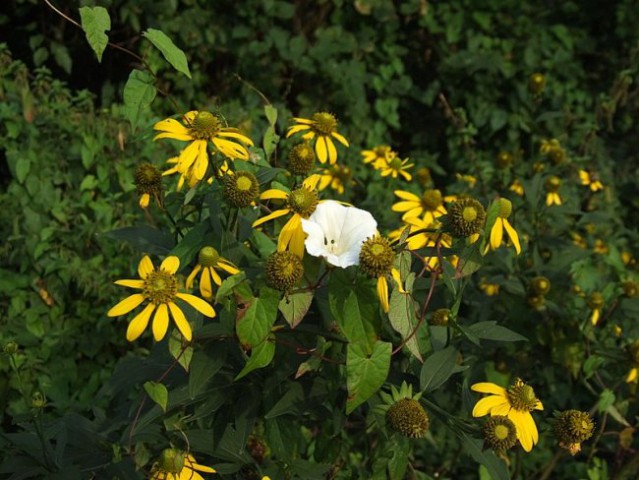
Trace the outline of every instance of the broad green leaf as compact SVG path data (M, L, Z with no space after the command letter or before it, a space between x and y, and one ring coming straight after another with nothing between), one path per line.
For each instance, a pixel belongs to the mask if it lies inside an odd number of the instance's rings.
M269 365L273 358L275 353L275 337L271 334L258 345L252 349L250 357L245 365L238 375L234 379L238 380L245 376L252 371Z
M150 398L157 404L161 407L164 412L166 412L167 405L168 401L168 390L163 384L151 381L147 381L144 385L144 389Z
M163 32L159 30L150 28L142 34L160 51L164 57L176 70L190 78L191 76L186 56L182 50L178 48L168 36Z
M613 405L616 399L615 395L612 391L608 389L604 389L601 393L597 404L597 408L599 412L603 412L607 410L611 406Z
M527 338L505 327L498 325L496 321L483 321L472 325L466 328L479 338L481 339L506 342L527 341Z
M207 222L202 222L188 231L177 245L171 250L170 254L177 256L180 260L180 265L188 265L194 257L196 257L201 248L205 246L205 236L210 228Z
M271 105L265 105L264 108L265 115L269 123L269 125L274 126L277 120L278 114L278 110L274 107Z
M491 450L483 450L483 441L470 437L466 433L461 433L462 444L464 451L468 454L477 462L484 466L488 471L493 480L509 480L510 476L505 463L501 460L497 458Z
M399 333L403 340L412 335L405 345L412 354L422 362L422 357L420 351L417 337L417 333L413 334L414 329L417 323L414 302L409 294L402 294L396 287L392 292L390 300L389 320L393 329ZM428 327L423 325L425 329Z
M246 277L245 273L241 271L238 273L224 279L221 284L217 291L215 302L218 303L225 298L232 294L234 288L244 281Z
M446 347L448 348L435 352L427 358L422 367L420 374L420 384L422 392L430 392L435 390L445 382L454 372L457 365L456 361L459 352L453 347Z
M382 386L388 375L390 364L392 348L391 343L378 341L374 344L370 355L362 345L350 343L347 350L347 360L346 364L348 396L346 407L346 413L349 414L356 408L370 398Z
M236 326L236 331L240 341L242 344L254 347L259 344L263 344L264 339L268 336L276 319L279 301L279 293L272 289L265 287L260 290L260 295L249 300L249 304L243 309L238 311Z
M94 51L99 62L101 62L103 53L108 43L109 39L105 32L111 30L111 21L107 10L103 7L80 7L81 26L85 33L87 40Z
M263 137L263 146L265 154L267 159L270 158L276 147L280 139L280 136L276 134L273 126L269 126L266 130Z
M313 294L312 290L307 292L302 292L286 296L279 302L279 309L280 311L291 328L295 328L300 323L307 313L311 305L313 298Z
M15 174L17 179L19 183L23 183L27 177L30 171L31 167L31 160L26 156L20 156L17 160L15 166Z
M206 385L209 380L217 374L224 364L226 360L226 349L217 349L214 356L211 355L204 351L197 351L194 353L190 368L188 389L191 400L200 393Z
M126 227L107 232L102 236L118 240L123 240L129 243L139 251L146 254L152 254L167 255L174 246L174 241L172 236L162 231L146 225L138 225L140 226Z
M335 320L342 332L349 342L365 346L368 352L372 351L372 347L376 341L377 337L374 325L371 322L371 315L361 311L368 309L370 313L370 303L366 304L366 297L359 295L362 291L361 289L357 291L351 288L345 288L343 284L332 281L336 278L332 276L329 285L329 304L331 312ZM373 300L369 294L368 301L373 303L374 307L378 309L378 301L376 297Z
M271 409L265 414L264 418L267 419L274 418L278 416L291 413L295 413L298 411L298 407L303 404L304 398L304 392L300 383L294 382L288 383L288 389Z
M139 70L133 70L130 74L126 84L125 85L123 94L125 115L131 124L133 130L136 129L139 118L144 111L148 110L156 95L156 90L153 77L146 73Z
M193 348L189 345L186 346L183 344L181 336L177 335L176 330L174 330L175 335L171 335L169 339L169 350L174 359L177 359L181 366L188 372L190 363L192 359L193 353Z

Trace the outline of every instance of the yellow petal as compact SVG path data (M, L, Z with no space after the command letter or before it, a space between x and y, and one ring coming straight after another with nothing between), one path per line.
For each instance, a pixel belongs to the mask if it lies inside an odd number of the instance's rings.
M215 317L216 315L214 308L210 304L196 296L190 294L182 293L177 293L176 296L182 300L190 304L194 308L204 315L211 318Z
M299 225L293 232L289 246L289 250L300 258L303 258L305 246L304 245L306 234L301 227L301 219Z
M159 304L153 320L152 328L154 339L157 341L161 341L166 334L168 327L168 323L169 319L167 305L163 303Z
M591 322L593 326L597 325L598 322L600 318L600 309L596 309L598 308L594 309L593 310L591 317Z
M153 127L154 130L162 131L176 134L181 135L189 135L189 130L179 122L177 120L170 118L161 121L156 123Z
M203 179L206 173L208 166L208 155L206 143L201 143L195 162L193 166L193 176L199 181Z
M349 143L344 136L336 132L332 132L331 134L332 136L346 147L349 147Z
M169 256L164 259L160 267L160 269L170 274L175 274L178 269L180 264L178 256Z
M497 218L491 230L490 235L490 245L493 250L497 250L501 245L503 238L503 218Z
M228 273L232 275L239 273L240 270L231 263L223 259L220 259L217 265L222 269Z
M392 211L399 212L403 212L411 210L416 209L422 210L421 207L420 203L412 201L402 201L395 203L392 207ZM420 214L415 215L416 216Z
M128 313L137 307L145 300L145 296L142 294L134 294L126 298L121 301L113 307L107 312L107 316L112 317L123 315Z
M200 292L203 298L210 300L213 298L213 293L211 281L210 271L210 267L204 267L201 274L199 288L200 286Z
M278 189L268 189L261 193L259 198L262 200L268 200L272 199L287 200L289 195L288 193Z
M114 282L117 285L124 286L132 288L140 289L144 288L144 280L140 280L136 279L126 280L118 280Z
M187 289L191 289L193 285L198 272L201 270L202 266L198 263L191 273L187 278L185 285Z
M212 142L221 153L226 156L233 159L237 159L248 160L249 156L247 149L243 145L227 140L220 138L213 138Z
M256 227L266 222L271 220L285 215L291 212L290 211L289 209L281 209L275 211L270 214L263 217L255 221L251 226Z
M508 235L515 248L517 254L521 254L521 248L519 239L516 231L511 225L507 219L503 219L504 228L505 228Z
M486 393L491 394L500 395L506 398L507 396L507 390L500 386L493 383L487 382L482 382L471 385L471 390L481 393Z
M325 163L328 155L327 150L326 140L324 136L319 136L315 144L315 149L319 163Z
M252 146L254 145L253 141L248 137L236 131L228 130L223 130L217 134L219 135L217 136L236 139L245 144Z
M204 144L204 148L206 148L206 142L203 140L195 140L190 144L180 153L177 166L179 173L185 173L189 169L197 157L200 151L202 144Z
M160 133L153 138L153 140L156 140L166 138L178 140L183 141L191 141L195 139L189 134L164 133Z
M213 267L209 267L209 272L213 280L213 281L218 287L221 286L222 281L221 278L217 272ZM212 295L211 294L211 298L207 298L209 301L212 297Z
M139 263L138 268L138 273L141 279L145 279L148 275L154 271L154 267L152 262L148 256L144 256Z
M209 473L216 473L216 472L213 468L206 466L198 464L197 464L195 459L192 454L188 454L187 457L187 462L191 464L189 466L193 469L204 472Z
M294 125L296 126L289 127L286 135L286 139L293 135L301 131L307 130L310 129L310 125Z
M480 417L492 412L495 407L499 407L503 405L503 404L507 404L507 400L503 397L496 395L491 395L486 397L479 400L474 407L472 413L472 417Z
M398 287L400 293L406 293L406 292L403 287L402 284L400 273L396 268L392 268L391 271L391 275Z
M637 379L639 375L639 370L637 367L633 367L628 373L625 379L625 382L628 383L636 382Z
M136 340L143 333L147 326L150 317L155 308L155 304L149 303L129 324L127 329L126 336L127 340L131 342Z
M512 408L508 400L504 399L504 403L494 406L491 411L491 416L507 416L510 411Z
M395 190L394 193L396 196L403 200L420 203L421 201L420 197L410 192L399 190Z
M523 448L526 452L530 452L535 444L538 442L538 431L535 423L529 411L519 411L512 408L507 417L515 424L517 432L517 436Z
M291 238L296 228L301 228L301 218L297 213L289 219L280 232L278 239L278 251L282 251L286 250L291 240Z
M169 302L168 306L174 321L178 329L182 335L187 341L191 341L192 337L192 330L189 323L186 318L184 314L178 306L173 302Z
M337 153L336 148L331 138L329 137L324 137L327 146L328 156L330 164L335 164L337 159Z
M150 195L147 193L143 193L145 194L142 194L139 200L139 206L144 209L148 207L150 202Z
M384 276L379 276L377 282L377 290L378 296L380 300L382 308L384 312L389 312L388 288L388 284Z

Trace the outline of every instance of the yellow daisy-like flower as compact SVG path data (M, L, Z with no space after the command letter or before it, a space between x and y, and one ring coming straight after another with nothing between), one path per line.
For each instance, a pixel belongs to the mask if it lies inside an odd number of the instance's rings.
M472 413L473 417L481 417L488 414L492 416L506 416L514 423L517 431L517 438L526 452L530 452L539 439L538 431L531 414L532 410L543 410L543 404L536 398L533 388L524 383L521 379L517 379L508 390L493 383L483 382L472 385L471 390L490 395L479 400L475 406Z
M310 175L303 183L300 187L290 192L278 189L270 189L263 192L259 198L262 200L284 200L286 204L285 208L278 209L263 217L255 221L252 226L257 227L270 220L293 213L291 217L281 230L278 239L278 251L288 250L302 258L304 253L304 246L305 234L302 228L301 218L307 219L315 210L320 201L316 189L321 175Z
M163 120L155 124L153 128L158 131L163 132L155 136L154 140L165 138L191 142L180 154L176 166L176 171L187 176L191 184L195 185L204 178L209 165L208 142L212 143L216 151L231 159L238 159L248 160L249 156L248 151L245 145L252 146L253 141L235 128L224 127L220 118L212 113L204 111L190 111L183 116L183 123L171 118Z
M558 205L558 206L562 204L562 200L558 193L558 191L561 185L561 180L555 176L551 176L546 180L545 184L545 188L547 192L546 201L546 206Z
M503 231L505 230L512 243L515 248L517 255L521 253L521 248L517 232L516 231L509 222L508 219L512 211L512 203L503 197L498 200L499 204L499 211L498 216L490 232L490 241L484 252L485 254L489 249L496 250L501 246L503 238Z
M632 363L632 367L629 371L625 379L625 383L639 383L639 341L635 341L628 346L628 353L630 357Z
M383 167L393 160L397 155L397 153L391 149L391 147L387 145L379 145L370 150L363 150L361 153L363 157L363 162L366 164L372 164L374 169L379 169Z
M481 290L488 296L494 296L499 294L500 289L500 285L495 283L489 283L483 276L478 285Z
M444 201L453 201L457 198L454 196L443 196L440 190L436 189L430 189L423 192L422 197L410 192L396 189L393 193L403 201L395 203L391 209L396 212L404 212L401 219L405 221L409 218L421 216L423 213L423 218L426 223L432 223L440 216L447 214L447 210L444 206Z
M326 163L327 159L333 165L337 159L337 150L333 141L333 138L346 147L350 146L345 137L337 132L338 121L333 114L326 112L319 112L313 114L310 119L300 118L292 118L297 124L288 128L287 138L299 132L306 132L301 136L306 140L311 140L316 139L314 147L318 160L322 163Z
M318 184L318 190L321 191L330 186L331 189L336 191L340 194L343 194L345 190L345 186L351 183L352 170L348 167L335 164L326 169L322 170L319 174L320 178Z
M441 234L436 231L442 226L439 221L428 222L424 218L418 217L408 217L403 226L389 234L389 238L394 240L399 239L404 229L409 226L409 235L406 241L406 245L409 250L414 251L429 247L436 247L439 238L439 246L443 248L450 248L452 245L452 238L447 234ZM435 254L434 256L424 256L424 263L431 269L436 269L439 265L439 259ZM453 266L457 265L458 256L444 257L448 259Z
M153 313L152 331L156 341L162 340L167 333L169 321L169 312L182 336L189 342L192 338L192 331L190 325L181 309L175 302L176 298L186 302L207 317L215 317L216 313L212 306L205 301L194 295L178 292L178 283L175 275L179 268L179 258L175 256L170 256L165 259L157 271L148 256L144 256L138 266L138 273L141 279L117 280L115 284L141 290L141 293L134 294L121 301L107 312L107 316L112 317L125 315L146 301L146 306L129 324L126 335L127 341L133 341L140 337L146 328Z
M579 170L579 175L582 185L588 186L592 192L596 192L603 189L603 183L599 180L597 175L589 172L585 170Z
M198 263L186 280L186 288L191 289L197 274L201 272L199 285L201 296L209 301L213 299L213 292L211 278L218 287L222 285L222 280L217 270L221 270L232 275L239 273L239 269L229 261L220 256L217 250L209 245L200 250L198 258Z
M162 454L160 461L153 465L151 472L150 480L205 480L198 472L211 473L216 473L216 470L210 467L198 464L193 455L173 449L167 449Z
M600 291L591 293L586 302L588 306L592 309L592 311L590 319L593 326L597 325L601 317L601 313L604 305L604 299Z
M461 181L467 184L470 189L474 188L474 187L477 182L477 178L474 176L468 174L464 174L456 173L456 176L457 180Z
M388 313L389 309L389 292L387 278L389 275L395 281L401 293L405 293L402 284L399 271L393 266L395 259L395 253L391 247L389 240L383 237L376 235L366 240L362 245L359 257L359 268L368 276L372 278L377 278L377 291L383 311Z
M512 183L509 188L509 190L513 192L519 196L524 196L524 188L522 182L517 179L512 182Z
M381 172L381 176L384 177L390 176L393 178L398 178L399 175L407 181L411 181L413 176L406 171L407 170L415 165L412 163L408 163L410 159L406 158L403 161L398 155L384 165L380 165L379 170Z

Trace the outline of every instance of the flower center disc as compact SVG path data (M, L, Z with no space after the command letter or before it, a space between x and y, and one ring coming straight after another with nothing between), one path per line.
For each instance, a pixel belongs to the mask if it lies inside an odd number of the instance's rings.
M494 434L497 439L502 440L506 439L507 438L509 434L509 430L507 426L503 425L499 424L501 425L496 425L494 429Z
M150 302L157 305L173 301L177 292L177 280L175 276L162 270L150 272L144 282L143 293Z
M288 199L290 208L296 213L304 218L308 218L315 210L319 201L319 199L316 191L308 189L304 187L301 187L291 192Z
M423 193L422 198L422 204L424 208L430 211L436 211L442 204L442 193L438 190L428 190Z
M398 171L401 170L402 166L402 161L400 158L396 157L389 163L389 167L394 170Z
M335 131L338 123L334 115L326 112L320 112L312 115L311 120L312 120L314 129L320 134L325 136L329 135Z
M253 185L250 179L244 176L239 176L236 181L236 185L238 190L243 191L250 191Z
M474 221L477 217L477 211L474 207L470 206L463 208L462 216L465 221L470 222Z
M203 111L197 114L191 125L191 134L198 139L207 139L216 136L220 129L220 121L213 113Z
M509 402L515 410L522 411L532 411L537 404L538 401L535 395L534 390L531 386L524 384L519 378L514 385L509 388L508 393Z
M217 250L212 247L208 246L202 248L199 253L198 258L198 262L203 266L208 267L212 267L216 266L219 260L220 256Z

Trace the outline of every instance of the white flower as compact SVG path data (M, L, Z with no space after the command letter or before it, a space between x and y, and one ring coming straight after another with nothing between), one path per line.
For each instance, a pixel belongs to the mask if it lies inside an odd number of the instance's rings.
M343 268L359 264L359 257L363 241L377 233L377 223L369 212L353 207L347 207L335 201L327 200L319 204L313 214L307 219L302 219L302 229L308 236L305 241L306 250L310 255L325 258L329 264Z

